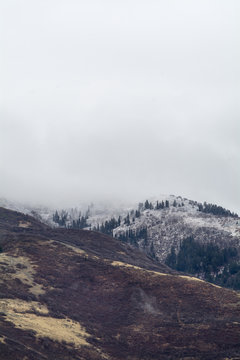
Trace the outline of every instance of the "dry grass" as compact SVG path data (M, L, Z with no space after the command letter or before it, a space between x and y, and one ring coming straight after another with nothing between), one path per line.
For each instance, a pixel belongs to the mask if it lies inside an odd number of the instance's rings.
M6 343L5 339L6 341L6 337L2 335L0 335L0 343L4 344Z
M182 275L178 275L178 277L191 281L196 281L204 283L207 283L212 286L217 288L222 289L222 287L218 285L216 285L212 283L210 283L204 280L194 277Z
M30 330L36 332L36 337L47 337L55 341L61 342L64 341L68 343L73 343L75 347L86 346L91 345L85 340L90 336L83 327L79 323L67 318L62 319L54 318L48 316L48 310L46 306L44 306L37 302L28 302L18 299L0 299L0 311L5 314L5 320L14 324L14 326L23 330Z
M145 271L145 272L161 276L171 276L171 275L163 273L150 270L149 270L136 266L126 263L118 261L115 261L111 262L112 267L113 266L116 266L132 268L138 270Z
M19 225L18 226L22 228L29 228L32 224L29 222L23 221L19 221Z
M22 314L28 312L36 312L40 314L41 315L48 315L49 312L46 306L41 304L38 302L34 301L28 302L18 299L0 299L0 310L5 314L9 313L7 312Z
M62 246L64 246L68 248L81 255L85 255L84 256L88 257L88 254L83 250L75 246L68 244L66 244L66 243L55 240L49 240L48 243L49 244L53 245L51 246L56 246L60 244Z
M4 274L5 275L1 275L0 281L4 281L12 279L19 279L24 284L30 286L29 291L37 296L45 293L45 291L41 285L34 282L34 275L36 272L32 263L27 257L19 256L15 257L15 256L8 255L4 253L0 253L0 261L3 269L5 269Z
M113 266L116 266L132 268L137 270L141 270L151 274L159 276L163 276L176 277L184 279L191 281L206 283L208 283L207 282L198 278L184 275L175 275L167 274L155 271L149 270L136 266L126 263L118 261L114 261L110 264ZM217 288L221 288L220 286L210 283L209 284Z
M183 275L179 275L179 277L187 280L193 281L197 281L205 283L205 281L195 277L187 276Z
M47 243L49 244L49 243L53 246L59 245L64 246L70 249L79 255L86 257L84 258L89 258L93 259L98 260L101 258L95 255L89 255L87 252L80 248L75 245L71 245L66 243L55 240L51 240ZM55 242L56 244L56 245L54 244Z

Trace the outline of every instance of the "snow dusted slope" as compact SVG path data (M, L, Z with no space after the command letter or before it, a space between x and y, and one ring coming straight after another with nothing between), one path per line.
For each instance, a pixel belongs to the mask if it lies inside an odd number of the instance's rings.
M240 251L240 219L236 217L224 216L219 216L199 211L199 205L196 201L192 201L181 197L160 195L156 198L148 199L152 205L153 209L145 209L145 201L141 203L128 205L108 204L101 203L88 206L85 204L69 209L57 209L60 215L62 210L67 213L66 227L71 226L72 221L78 219L80 215L88 214L87 224L89 225L86 229L96 229L100 227L112 218L118 219L121 218L120 225L116 227L110 232L114 237L119 238L132 244L160 261L164 261L169 253L172 246L178 251L181 241L189 236L202 243L214 243L221 247L235 246ZM34 216L39 220L51 226L59 226L53 220L53 215L56 209L42 206L34 207L0 198L0 206ZM168 202L169 206L161 209L156 209L158 203L165 203ZM136 211L140 210L138 216L136 216ZM126 220L129 213L129 221Z
M130 231L134 234L145 227L147 230L147 238L137 240L135 244L146 252L155 257L160 261L164 261L173 245L177 251L179 249L181 241L187 237L192 236L198 241L202 243L214 243L221 247L232 246L240 249L240 219L231 217L219 216L204 213L199 211L198 204L193 201L173 196L163 197L157 201L169 201L169 208L155 210L157 200L151 200L154 209L141 210L140 217L134 218L130 216L130 225L122 223L119 227L115 228L113 232L114 237L122 237ZM175 207L173 205L175 201Z
M40 205L36 206L32 206L28 204L24 204L16 201L11 201L4 198L0 198L0 207L3 207L10 210L21 212L21 213L33 216L38 220L46 224L51 226L55 226L55 225L52 219L53 212L54 210L48 207Z
M4 198L0 198L0 206L10 210L21 212L25 214L30 214L31 211L29 207L25 206L24 205L24 204L17 202L8 200Z

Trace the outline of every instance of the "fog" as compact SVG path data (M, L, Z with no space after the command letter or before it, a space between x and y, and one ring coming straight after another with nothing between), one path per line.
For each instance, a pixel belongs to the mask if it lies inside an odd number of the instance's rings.
M213 202L240 213L240 101L240 4L239 0L167 1L59 1L1 0L0 5L1 43L0 66L0 196L21 201L62 206L76 205L82 202L107 201L141 201L149 197L161 194L174 194L200 201Z

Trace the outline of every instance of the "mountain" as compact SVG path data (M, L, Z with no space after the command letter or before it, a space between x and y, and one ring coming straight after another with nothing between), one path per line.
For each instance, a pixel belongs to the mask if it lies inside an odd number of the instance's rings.
M0 197L0 207L23 213L24 214L30 215L34 217L38 220L46 224L51 226L55 226L56 225L53 221L53 210L51 207L40 205L31 205L28 203L24 203L17 201L10 200L3 197Z
M240 290L240 220L238 215L218 205L206 203L202 204L179 196L170 195L144 201L133 208L129 207L114 209L110 207L99 209L93 205L89 207L85 214L79 214L76 209L66 210L54 214L53 219L58 225L68 227L93 229L108 234L141 250L159 262L165 262L174 269L190 273L199 278L224 286Z
M49 359L94 360L109 359L113 360L132 359L136 360L163 359L240 359L240 302L238 293L177 272L149 257L143 252L127 244L106 235L92 231L58 228L54 229L28 215L0 208L0 348L1 360L36 360Z
M232 212L214 204L201 203L174 195L166 196L161 195L157 198L146 200L138 204L125 206L98 204L84 205L70 209L59 209L55 210L42 207L34 208L25 208L25 213L31 214L47 224L54 226L91 229L105 233L114 237L139 249L159 262L165 262L175 269L188 272L201 279L208 280L220 285L240 289L240 218ZM15 210L18 206L20 210L25 207L9 203L8 207ZM191 262L187 263L187 258L192 258ZM193 242L186 242L191 238Z
M153 249L155 255L158 260L164 261L169 253L171 246L175 246L178 251L181 241L187 237L192 236L198 241L202 243L210 242L225 245L240 246L240 220L237 215L233 214L229 216L230 212L226 215L217 215L198 210L201 204L194 201L171 195L167 198L153 201L148 201L149 205L147 209L144 203L140 204L138 217L135 212L130 212L129 222L123 221L120 226L115 228L113 232L114 237L120 238L128 235L129 230L136 234L140 229L147 228L147 241L144 241L144 238L136 240L137 246L144 249L149 252Z
M220 285L240 289L240 218L235 214L217 205L204 203L200 203L172 195L164 199L148 201L139 204L138 210L128 212L130 213L113 230L113 236L133 245L160 262L165 262L169 265L178 270L189 272L202 279L208 280ZM175 264L173 260L174 255L175 256Z

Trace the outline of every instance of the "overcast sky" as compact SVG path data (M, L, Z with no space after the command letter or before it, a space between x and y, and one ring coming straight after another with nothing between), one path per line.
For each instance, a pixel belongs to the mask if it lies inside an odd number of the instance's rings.
M0 58L0 196L18 200L61 205L74 205L82 201L109 200L143 200L148 197L160 194L174 194L201 201L213 202L240 213L240 0L144 0L108 0L40 0L0 0L1 45Z

